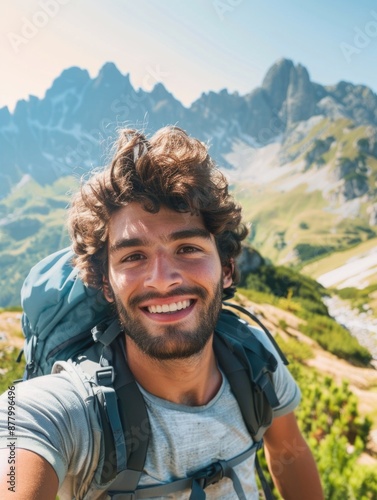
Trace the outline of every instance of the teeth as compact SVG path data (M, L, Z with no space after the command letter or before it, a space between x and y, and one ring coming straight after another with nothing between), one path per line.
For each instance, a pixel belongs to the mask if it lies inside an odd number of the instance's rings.
M172 312L184 309L190 306L190 300L186 300L175 303L159 305L153 305L148 307L148 311L151 313L163 313Z

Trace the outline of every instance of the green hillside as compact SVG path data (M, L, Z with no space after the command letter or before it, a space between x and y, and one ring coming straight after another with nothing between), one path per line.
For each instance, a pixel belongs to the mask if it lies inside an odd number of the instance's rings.
M282 145L279 155L281 162L285 162L283 166L274 168L271 182L263 182L263 170L258 181L250 182L235 182L232 187L234 193L243 206L245 219L251 222L250 243L265 256L276 264L283 263L300 267L325 256L361 245L377 235L377 225L371 226L370 210L372 205L376 202L377 162L376 154L368 138L370 133L365 126L355 127L351 121L343 119L335 120L324 119L317 123L305 134L297 134L287 139ZM309 275L312 268L306 266L306 270ZM266 165L267 179L270 166Z
M374 237L376 232L368 225L366 217L357 217L346 219L340 219L338 214L326 211L326 204L320 191L306 192L306 186L302 185L289 192L278 193L270 189L256 190L254 185L239 189L235 188L235 195L242 205L245 219L251 222L249 242L260 252L276 263L292 263L298 265L313 260L324 254L329 254L352 247Z
M41 186L31 179L0 202L0 267L2 274L2 285L0 289L0 306L5 307L20 304L19 294L21 285L31 267L43 257L69 244L68 236L64 225L66 218L66 210L71 190L78 184L74 178L66 177L58 180L52 185Z

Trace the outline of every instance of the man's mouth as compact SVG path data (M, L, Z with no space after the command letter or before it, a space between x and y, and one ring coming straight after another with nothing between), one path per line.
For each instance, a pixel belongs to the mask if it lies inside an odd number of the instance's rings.
M167 313L179 311L188 308L193 302L194 301L186 299L182 301L174 302L167 304L161 304L151 305L146 308L147 309L149 313L156 313L158 314L163 313Z

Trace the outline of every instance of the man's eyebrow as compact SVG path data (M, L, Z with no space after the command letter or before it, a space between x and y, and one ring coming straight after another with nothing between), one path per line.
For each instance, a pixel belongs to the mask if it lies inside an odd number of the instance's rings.
M164 239L167 241L175 241L183 239L199 238L210 239L212 234L207 230L203 228L193 228L191 229L185 229L173 232ZM134 238L123 238L117 241L109 247L109 253L114 253L122 249L135 247L148 246L148 241L141 238L136 237Z
M169 234L168 240L172 241L176 241L181 239L192 238L199 238L210 239L211 237L211 233L207 230L203 228L193 228L191 229L184 229L179 231L173 232L170 236Z
M143 239L139 238L122 238L117 241L109 247L109 253L114 253L122 249L140 246L145 246L148 244Z

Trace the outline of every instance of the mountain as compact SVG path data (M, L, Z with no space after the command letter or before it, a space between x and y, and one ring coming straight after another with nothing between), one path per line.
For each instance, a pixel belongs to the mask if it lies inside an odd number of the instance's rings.
M308 72L301 64L295 66L291 60L282 59L272 66L266 75L261 86L244 96L229 94L226 90L204 94L187 109L168 92L161 83L157 83L151 92L133 88L128 75L122 75L113 63L106 63L95 78L91 79L87 71L76 67L68 68L55 80L42 99L32 96L18 102L13 114L5 107L0 110L0 196L5 196L21 179L23 175L28 174L41 184L48 184L64 175L79 175L94 166L102 165L106 159L106 147L115 138L117 127L126 125L140 127L151 133L163 125L173 123L180 125L203 140L209 140L212 146L212 153L221 164L229 168L236 167L226 159L235 141L241 140L251 145L263 146L282 136L289 141L298 124L320 116L335 120L342 118L350 119L356 125L377 126L377 96L367 87L342 82L332 87L325 87L311 82Z
M137 127L151 133L162 126L174 123L210 144L210 152L231 181L233 191L244 207L245 218L252 222L249 242L266 258L278 263L287 263L300 266L320 257L360 244L377 236L377 95L366 86L343 82L328 87L312 82L306 67L282 58L269 69L260 86L244 96L226 91L204 93L187 109L159 81L150 92L132 87L129 75L123 75L112 62L105 64L94 79L85 69L74 67L65 70L57 77L42 99L33 96L18 102L12 114L7 107L0 109L0 268L15 292L0 291L0 306L13 303L31 256L36 259L68 241L62 226L69 197L67 193L76 186L79 178L91 169L108 163L110 147L120 127Z

